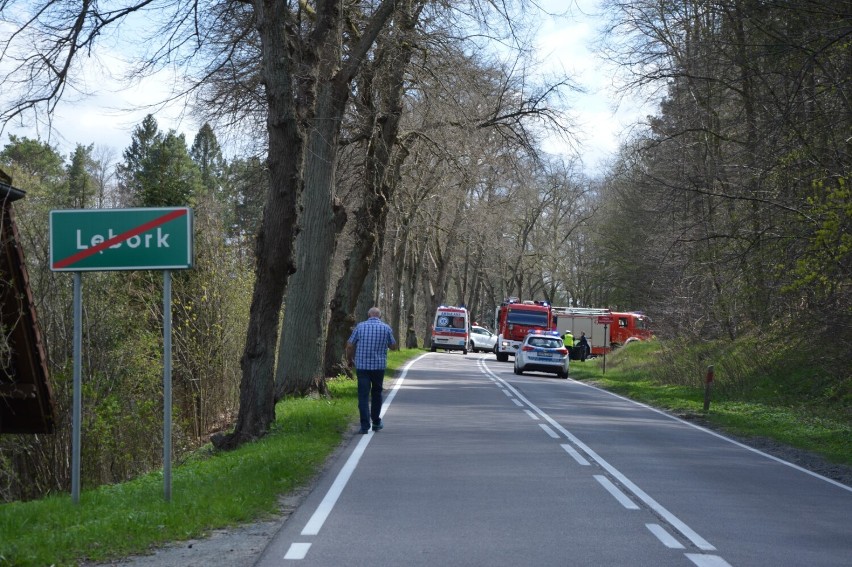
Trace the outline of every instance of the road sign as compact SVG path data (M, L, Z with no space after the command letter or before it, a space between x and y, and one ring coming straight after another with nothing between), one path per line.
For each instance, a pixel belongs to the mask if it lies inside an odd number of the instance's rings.
M600 324L605 325L609 325L613 323L613 318L610 316L598 316L597 319L597 323Z
M55 210L50 212L50 270L55 271L77 272L86 271L139 270L174 270L191 268L193 257L193 218L191 208L176 208L88 209Z

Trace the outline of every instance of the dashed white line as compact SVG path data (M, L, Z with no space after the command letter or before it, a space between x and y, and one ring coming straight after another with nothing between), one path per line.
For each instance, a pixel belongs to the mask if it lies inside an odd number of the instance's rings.
M600 475L594 475L594 478L623 506L627 509L638 510L639 508L633 501L613 484L606 476Z
M525 413L532 419L538 421L539 419L539 417L531 411L527 409L524 409Z
M569 444L561 444L560 446L572 457L581 465L585 466L589 466L591 464L584 457Z
M731 567L731 565L725 561L722 557L714 555L694 554L686 553L686 557L692 561L697 567Z
M646 493L579 439L519 392L518 390L496 375L480 360L481 369L487 374L496 377L501 388L504 386L514 392L516 396L570 441L604 469L623 486L632 493L697 547L704 551L713 551L717 549L682 521Z
M651 523L645 525L665 546L671 549L683 549L684 547L679 541L670 534L661 526L657 524L649 524Z
M292 543L290 547L285 555L282 559L289 560L301 560L305 558L310 547L311 547L311 543Z
M559 439L559 434L545 424L542 423L538 425L552 438L555 439Z
M523 407L523 403L518 400L515 398L511 398L512 401L519 407Z

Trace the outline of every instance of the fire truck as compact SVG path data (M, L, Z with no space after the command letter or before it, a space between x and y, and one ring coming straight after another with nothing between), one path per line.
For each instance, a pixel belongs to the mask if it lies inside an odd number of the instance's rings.
M652 338L653 334L649 327L650 319L641 312L616 312L603 308L557 307L553 307L556 330L563 334L570 329L576 343L584 331L591 349L591 355L601 355L630 342L638 340L646 340Z
M496 308L495 316L498 338L495 349L497 360L501 362L507 362L509 355L514 356L529 331L534 330L551 331L554 327L552 308L548 303L543 301L521 301L516 297L509 297Z

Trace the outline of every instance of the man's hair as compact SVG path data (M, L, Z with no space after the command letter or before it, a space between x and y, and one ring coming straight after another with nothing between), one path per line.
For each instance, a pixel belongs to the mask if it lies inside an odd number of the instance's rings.
M381 312L379 308L377 307L373 307L368 310L368 317L375 317L380 318L381 316Z

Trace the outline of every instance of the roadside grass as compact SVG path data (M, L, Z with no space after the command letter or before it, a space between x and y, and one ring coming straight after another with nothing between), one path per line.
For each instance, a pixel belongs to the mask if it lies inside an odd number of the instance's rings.
M183 463L173 466L171 502L165 502L162 472L155 472L128 482L82 491L79 504L74 505L69 494L60 494L39 500L0 504L0 564L17 566L76 565L82 561L103 561L145 552L160 544L200 537L212 530L276 515L279 511L279 498L310 482L329 456L352 430L352 424L357 421L357 388L355 380L340 378L329 381L330 398L292 398L281 401L276 408L276 420L268 436L229 452L214 452L209 444L202 447ZM418 349L403 349L388 356L388 376L422 351Z
M748 338L734 344L722 343L691 345L653 341L630 344L606 357L605 368L603 358L571 362L571 376L575 379L592 382L621 395L690 418L699 417L712 426L738 436L767 438L816 453L835 463L852 465L852 418L848 377L828 375L805 356L797 356L794 350ZM714 366L714 379L710 392L710 409L705 413L703 409L707 366Z

